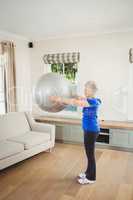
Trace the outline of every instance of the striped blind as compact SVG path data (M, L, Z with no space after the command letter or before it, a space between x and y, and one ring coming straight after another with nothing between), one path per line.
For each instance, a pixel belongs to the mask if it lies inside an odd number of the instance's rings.
M71 53L64 53L50 54L46 54L43 56L43 60L45 64L51 64L66 63L78 63L80 60L80 53L78 52L73 52Z

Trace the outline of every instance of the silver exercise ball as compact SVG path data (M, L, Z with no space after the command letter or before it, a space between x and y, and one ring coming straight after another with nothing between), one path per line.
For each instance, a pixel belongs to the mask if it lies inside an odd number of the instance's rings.
M35 100L39 107L43 110L50 112L58 112L64 109L66 106L65 104L57 103L50 101L49 97L52 96L57 96L64 97L68 98L71 97L71 86L70 82L66 79L65 80L64 76L56 73L47 73L40 77L35 88Z

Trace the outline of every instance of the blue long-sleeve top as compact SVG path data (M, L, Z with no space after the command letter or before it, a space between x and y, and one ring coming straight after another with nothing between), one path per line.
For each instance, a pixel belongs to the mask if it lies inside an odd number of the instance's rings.
M92 132L96 133L100 132L100 127L98 119L98 109L101 103L101 100L98 98L87 98L88 106L84 107L83 108L82 113L83 111L82 122L82 127L84 131L88 132Z

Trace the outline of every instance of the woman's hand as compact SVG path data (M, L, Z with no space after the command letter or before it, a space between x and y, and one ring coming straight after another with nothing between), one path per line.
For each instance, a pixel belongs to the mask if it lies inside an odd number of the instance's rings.
M55 102L61 103L61 97L57 96L51 96L49 97L50 101Z

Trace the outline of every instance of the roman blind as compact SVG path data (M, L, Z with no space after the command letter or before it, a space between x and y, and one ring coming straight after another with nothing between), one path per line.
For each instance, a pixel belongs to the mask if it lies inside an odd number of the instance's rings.
M80 53L78 52L73 52L71 53L64 53L50 54L46 54L43 56L43 60L45 64L51 64L66 63L78 63L80 60Z

